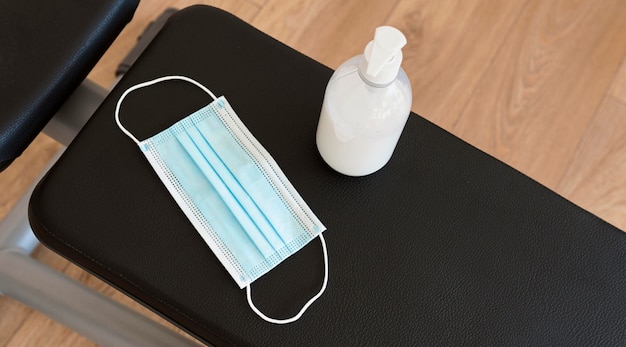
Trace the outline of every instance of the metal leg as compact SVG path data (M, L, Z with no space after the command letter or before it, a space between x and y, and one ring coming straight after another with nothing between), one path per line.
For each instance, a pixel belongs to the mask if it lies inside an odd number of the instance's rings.
M66 276L37 262L28 255L39 244L30 227L27 216L28 203L35 185L41 178L39 176L0 223L0 293L16 299L103 346L197 346L197 344L126 307ZM103 98L103 89L87 80L74 94L55 118L46 128L50 135L62 143L68 144L82 127L88 118L99 105ZM62 150L57 153L41 176L46 172L61 154Z
M35 261L27 255L13 249L0 250L0 289L6 294L28 305L95 342L104 346L197 346L195 343L91 289Z
M16 251L25 254L30 254L39 244L30 227L27 215L29 201L36 184L60 156L65 149L62 148L53 156L42 172L28 188L12 208L0 222L0 252L9 251ZM0 292L2 292L3 282L0 282ZM2 271L3 266L0 262L0 271Z
M5 217L0 222L0 251L9 250L15 250L25 254L29 254L40 244L32 232L27 217L27 212L29 199L36 184L32 184L17 202ZM53 159L54 162L58 157L58 153ZM2 288L0 283L0 293Z
M96 83L86 79L74 92L57 113L48 123L42 131L65 146L69 144L100 105L108 93L108 91Z

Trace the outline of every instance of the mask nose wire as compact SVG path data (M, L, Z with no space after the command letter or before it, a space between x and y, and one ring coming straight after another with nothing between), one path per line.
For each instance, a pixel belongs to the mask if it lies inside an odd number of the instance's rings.
M251 297L251 284L247 284L246 288L247 300L250 307L259 317L268 322L276 324L286 324L291 323L299 319L309 307L312 303L316 301L324 292L327 286L328 280L328 257L326 243L322 233L317 236L319 236L322 246L324 261L324 278L322 286L319 292L308 301L302 308L299 313L292 317L287 319L277 319L271 318L262 313L254 304Z
M170 76L165 76L141 83L133 86L127 89L118 100L115 111L115 119L118 126L122 132L123 132L138 145L140 144L140 141L128 130L122 125L120 121L119 116L121 105L126 96L132 92L138 89L146 87L165 81L174 80L182 80L194 84L212 97L214 101L217 100L216 96L207 88L198 82L188 77L184 76L176 75Z

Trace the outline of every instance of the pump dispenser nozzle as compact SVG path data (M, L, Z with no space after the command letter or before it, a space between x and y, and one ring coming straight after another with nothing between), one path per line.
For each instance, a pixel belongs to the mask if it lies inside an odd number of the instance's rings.
M376 29L374 40L369 42L366 47L364 53L365 58L359 68L361 76L370 83L376 85L386 85L392 82L397 76L402 60L402 53L401 49L406 45L407 41L404 35L397 29L390 26L381 26Z

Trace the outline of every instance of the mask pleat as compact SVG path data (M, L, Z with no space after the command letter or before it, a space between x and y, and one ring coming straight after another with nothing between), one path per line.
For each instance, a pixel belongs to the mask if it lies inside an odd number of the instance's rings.
M228 167L214 149L206 136L197 128L191 128L187 130L190 137L199 150L202 152L207 160L228 188L243 210L249 217L265 238L272 246L276 252L286 244L280 237L264 213L248 193L245 187L250 185L242 182L235 176L233 171L244 171L248 172L255 169L254 165L244 163L243 166L232 167Z
M233 182L229 182L228 177L221 177L218 173L215 168L206 158L196 145L187 132L181 132L176 138L193 160L194 163L202 173L204 177L210 184L244 231L246 235L254 244L264 257L270 257L275 251L259 229L251 217L242 206L240 202L232 192Z
M272 231L281 240L281 244L286 247L285 251L290 253L293 247L291 243L305 232L303 227L294 216L287 203L277 188L272 172L263 172L257 162L258 158L254 157L254 148L245 148L246 143L237 143L228 131L219 132L213 131L215 127L225 127L218 117L210 117L209 119L196 125L201 133L210 133L212 137L205 136L217 153L229 153L222 158L226 166L230 168L236 179L241 182L247 193L254 201L263 201L263 204L257 204L264 216L273 227Z

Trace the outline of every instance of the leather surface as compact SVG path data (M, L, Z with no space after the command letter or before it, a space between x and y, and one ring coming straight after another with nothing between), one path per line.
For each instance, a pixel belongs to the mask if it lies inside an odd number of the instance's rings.
M72 0L52 1L30 0L1 0L0 6L0 171L7 167L15 158L19 156L52 117L80 83L86 78L89 72L133 15L139 0Z
M315 148L315 133L324 92L331 70L270 38L228 14L209 7L193 7L175 14L33 193L30 209L31 223L38 237L47 245L206 341L221 345L295 346L392 345L614 345L626 342L626 235L512 168L473 147L417 115L411 115L393 157L384 169L367 177L351 178L334 172L323 161ZM135 144L114 125L114 106L123 91L134 84L168 74L190 75L219 95L225 95L245 124L276 160L290 180L326 227L330 273L328 291L296 322L285 326L271 325L257 317L248 306L244 295L178 208ZM320 243L314 241L254 283L252 295L257 306L271 318L291 317L319 289L324 274ZM126 98L121 112L124 124L142 140L210 102L203 92L183 82L167 82L133 93Z

